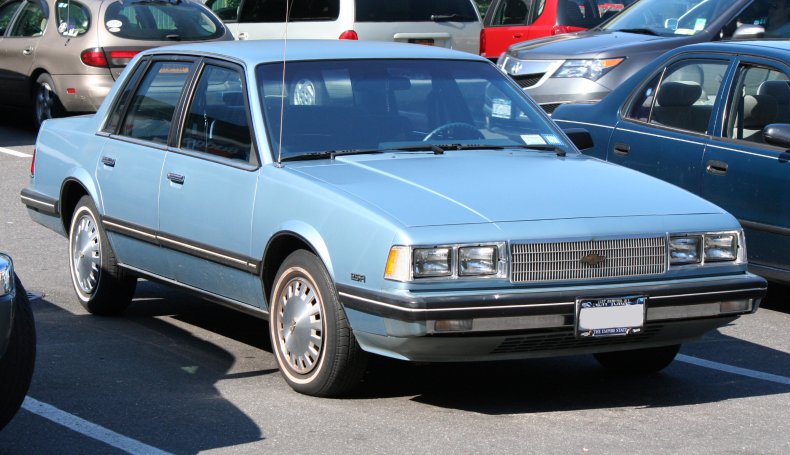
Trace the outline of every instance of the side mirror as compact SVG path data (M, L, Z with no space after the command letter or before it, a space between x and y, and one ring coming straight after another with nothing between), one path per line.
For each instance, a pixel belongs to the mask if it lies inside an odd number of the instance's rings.
M773 124L770 124L764 127L763 132L763 136L766 143L780 147L790 149L790 124L784 124L777 123Z
M570 128L562 130L579 150L583 150L591 148L594 146L593 140L591 134L586 130L582 128Z
M764 37L765 33L765 28L760 25L745 24L738 27L733 34L732 39L744 40L753 39L760 39Z
M676 30L677 30L679 24L679 20L676 18L669 18L665 20L664 24L664 28L675 31Z

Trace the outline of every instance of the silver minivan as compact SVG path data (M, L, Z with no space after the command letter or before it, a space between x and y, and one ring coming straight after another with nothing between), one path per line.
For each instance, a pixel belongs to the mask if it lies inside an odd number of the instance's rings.
M301 39L350 39L388 41L425 44L465 51L475 54L479 53L481 22L479 13L473 0L305 0L298 1L275 0L207 0L206 4L223 20L237 39L283 39L286 35L286 12L289 17L287 24L287 37ZM291 11L286 11L286 4L291 3Z

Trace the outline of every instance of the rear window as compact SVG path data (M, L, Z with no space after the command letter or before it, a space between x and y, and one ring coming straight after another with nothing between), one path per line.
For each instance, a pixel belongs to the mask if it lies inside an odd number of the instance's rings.
M168 1L146 0L133 0L113 2L105 11L104 24L108 31L117 37L136 40L173 41L187 40L192 41L207 40L220 37L224 33L224 29L220 22L202 6L191 2L175 0Z
M356 0L356 22L410 22L443 21L472 22L477 21L476 11L471 1L467 0L389 0L385 1L377 0Z

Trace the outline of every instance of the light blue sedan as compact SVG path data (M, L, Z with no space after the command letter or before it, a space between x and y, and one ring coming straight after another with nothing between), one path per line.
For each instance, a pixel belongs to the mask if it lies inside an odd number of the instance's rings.
M138 277L165 282L269 321L273 350L285 380L298 392L327 397L347 392L361 380L369 353L414 361L478 361L593 353L604 366L627 372L656 372L671 363L681 344L758 309L766 281L747 272L743 233L737 221L723 210L680 189L634 171L584 156L518 87L485 58L432 47L368 42L260 41L175 46L146 51L131 62L96 115L47 121L39 133L31 183L20 195L34 220L68 237L71 275L78 299L91 314L118 314L131 302ZM580 144L590 139L588 134L569 132Z

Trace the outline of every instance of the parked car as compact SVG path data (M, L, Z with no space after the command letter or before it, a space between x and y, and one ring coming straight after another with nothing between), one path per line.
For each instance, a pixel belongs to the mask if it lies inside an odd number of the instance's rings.
M480 55L496 61L511 45L520 42L553 35L586 30L595 26L612 17L634 0L493 0L483 20L483 31L481 35Z
M324 396L340 394L360 382L368 352L413 361L472 361L592 353L607 367L630 372L658 371L672 361L680 344L756 310L767 286L764 279L748 273L742 231L736 219L714 205L660 180L580 154L562 131L496 66L481 56L426 46L366 42L288 41L286 69L283 64L283 41L184 45L147 51L134 59L96 115L46 121L37 138L34 176L21 196L34 220L68 237L71 277L79 301L93 314L118 314L130 303L138 276L164 281L268 320L273 350L285 380L299 392ZM581 145L590 135L571 132Z
M787 24L787 17L782 21L769 19L778 3L772 0L640 0L606 23L589 31L546 38L513 45L497 62L550 114L561 104L572 102L597 102L631 76L665 52L683 45L732 38L754 38L782 33L776 23Z
M215 15L200 3L192 0L161 1L155 0L6 0L0 6L0 104L12 108L32 111L37 126L47 119L73 113L86 113L95 112L117 77L133 56L145 49L184 41L233 40L232 36Z
M746 231L750 269L772 280L790 283L790 174L788 170L790 133L790 41L746 42L712 43L683 47L667 54L624 83L597 105L569 104L556 109L554 117L561 125L583 126L592 132L596 146L584 152L635 169L673 183L716 203L736 216Z
M478 53L481 27L481 20L473 0L367 0L318 0L293 2L291 10L286 11L286 0L207 0L206 4L221 17L238 40L269 39L284 39L287 28L287 39L336 39L390 41L431 45ZM286 26L286 15L287 11L289 19Z
M14 272L12 259L8 256L0 252L0 431L8 424L21 406L30 385L34 368L36 349L36 338L34 320L26 292L19 279Z

